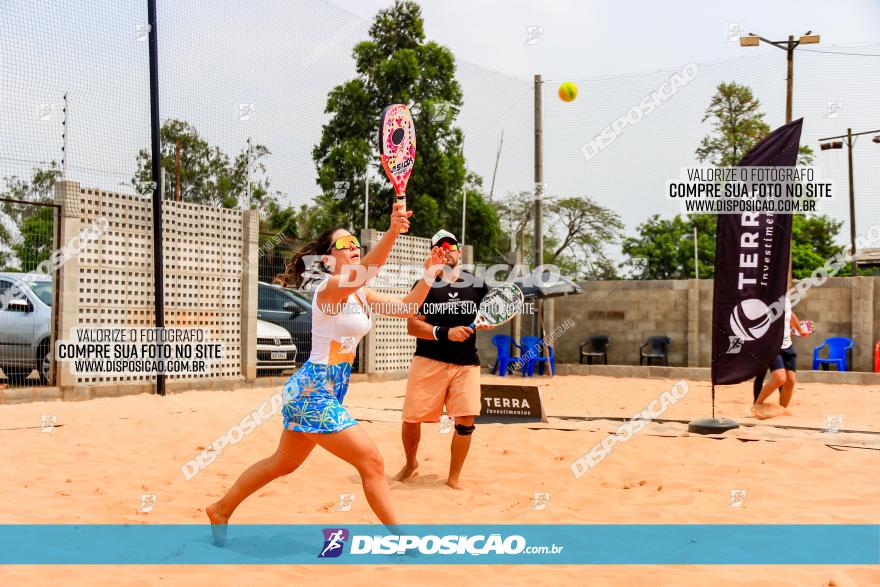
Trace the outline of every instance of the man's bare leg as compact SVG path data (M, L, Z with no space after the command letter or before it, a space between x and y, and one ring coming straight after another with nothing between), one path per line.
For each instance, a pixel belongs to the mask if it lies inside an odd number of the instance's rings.
M449 473L447 484L454 489L463 489L460 480L460 474L471 443L471 433L461 434L458 427L472 428L475 416L460 416L455 418L456 427L451 444L451 456Z
M403 422L401 432L402 440L406 458L406 462L403 468L395 475L394 479L400 481L405 481L417 475L418 464L417 457L417 453L420 440L420 423Z

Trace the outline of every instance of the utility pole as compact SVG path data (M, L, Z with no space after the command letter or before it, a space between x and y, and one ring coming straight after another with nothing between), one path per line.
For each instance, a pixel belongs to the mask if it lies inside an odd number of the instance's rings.
M858 276L859 272L856 254L857 254L855 242L856 229L855 222L855 206L854 187L853 164L853 154L852 156L853 140L852 129L848 127L847 134L848 168L849 190L850 226L852 252L854 256L852 266L852 272L854 276Z
M880 129L876 130L853 133L852 128L848 128L846 135L842 135L838 136L819 139L820 143L820 149L823 151L833 149L841 149L844 142L834 139L845 139L848 153L849 204L850 214L850 228L852 263L852 270L853 276L858 276L859 272L856 254L856 233L855 208L853 157L852 151L855 143L855 137L871 134L879 133ZM880 145L880 133L872 141Z
M365 172L364 185L365 192L364 203L364 230L368 230L369 199L369 165L367 165Z
M772 41L756 34L750 33L746 36L740 36L740 45L743 47L754 47L759 46L761 41L786 51L787 57L786 100L786 105L785 124L792 122L793 112L793 74L794 52L795 48L801 44L818 44L820 41L820 34L813 35L812 31L808 31L796 41L793 35L789 35L787 41ZM789 259L789 274L792 273L793 260L790 252Z
M524 235L525 221L519 227L518 235L519 239L519 247L515 249L514 242L515 236L517 232L512 226L512 233L511 243L512 257L515 258L515 262L521 266L524 262ZM511 322L511 330L510 334L514 342L518 340L522 332L522 315L518 313ZM511 347L511 352L514 352Z
M462 214L461 241L461 245L464 246L465 242L466 215L466 208L467 196L466 187L463 187L463 191L462 193L463 197Z
M180 188L180 161L181 155L180 142L178 138L175 145L175 158L176 176L175 199L178 202L180 202L181 191Z
M794 50L801 44L817 44L821 41L819 34L813 35L812 31L808 31L796 40L793 35L789 35L787 41L772 41L753 33L740 37L740 45L743 47L754 47L759 46L761 41L786 51L787 55L786 101L786 115L785 120L786 124L792 121L793 76Z
M467 189L467 185L465 180L462 187L462 198L463 196L461 222L462 224L460 238L460 245L464 247L465 241L465 227L466 217ZM466 159L465 158L464 153L464 143L462 143L462 160Z
M543 197L544 187L543 164L543 135L542 112L542 77L539 73L534 78L534 180L535 184L534 225L535 255L534 259L536 268L543 264ZM535 304L537 316L533 323L533 335L542 337L541 327L543 307L542 300L536 297Z
M496 156L496 160L493 172L489 198L492 199L494 192L494 188L500 156L503 144L503 138L504 132L502 128L502 131L498 149Z
M252 207L251 175L252 144L251 137L248 137L247 141L246 170L246 191L247 205L246 209L250 210Z
M787 54L787 73L786 104L786 115L785 120L786 124L792 121L792 108L793 86L793 57L794 49L796 46L793 35L789 35L786 48Z

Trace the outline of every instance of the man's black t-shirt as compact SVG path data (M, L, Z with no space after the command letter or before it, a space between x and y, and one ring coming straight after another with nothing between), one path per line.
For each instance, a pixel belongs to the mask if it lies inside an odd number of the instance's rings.
M425 322L430 325L450 328L458 326L469 326L475 318L480 303L488 291L485 283L474 284L476 278L471 274L462 271L455 284L445 283L438 277L419 310L419 314L425 317ZM458 365L480 365L476 347L476 333L460 343L448 340L431 340L418 338L415 355Z

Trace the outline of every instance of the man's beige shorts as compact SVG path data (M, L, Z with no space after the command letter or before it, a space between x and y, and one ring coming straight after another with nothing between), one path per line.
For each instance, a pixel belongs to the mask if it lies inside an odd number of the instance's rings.
M456 365L414 355L409 373L402 417L404 422L439 422L442 416L444 403L448 417L475 416L480 415L480 367L476 365Z

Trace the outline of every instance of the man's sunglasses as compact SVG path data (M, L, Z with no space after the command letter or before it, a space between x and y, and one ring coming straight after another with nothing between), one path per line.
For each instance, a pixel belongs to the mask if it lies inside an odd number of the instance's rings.
M337 250L344 250L349 249L353 246L356 247L360 247L360 243L356 236L352 235L349 235L338 238L333 244L333 248Z
M443 241L437 245L444 250L451 251L455 251L459 250L459 244L448 241Z

